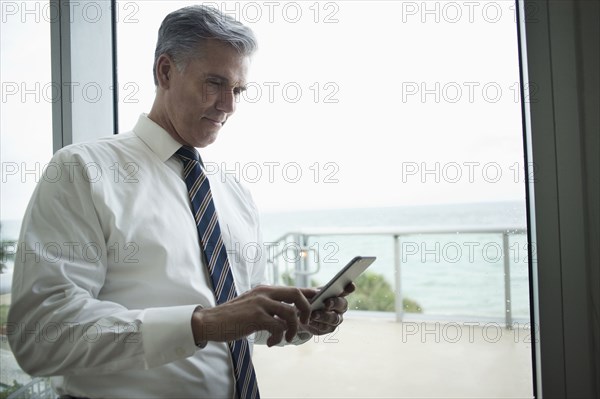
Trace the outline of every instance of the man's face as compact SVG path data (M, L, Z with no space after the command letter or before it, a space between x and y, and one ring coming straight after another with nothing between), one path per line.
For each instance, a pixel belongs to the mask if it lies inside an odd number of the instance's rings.
M173 65L169 70L169 77L167 86L163 87L164 93L164 113L161 125L180 143L196 147L205 147L215 141L219 131L228 118L235 112L236 104L239 95L245 88L247 72L249 64L249 58L241 55L231 46L215 40L208 40L203 48L201 57L188 61L182 73Z

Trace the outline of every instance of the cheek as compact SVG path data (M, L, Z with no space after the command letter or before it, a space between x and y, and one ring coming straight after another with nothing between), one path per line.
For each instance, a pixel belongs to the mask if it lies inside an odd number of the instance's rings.
M191 92L189 91L181 94L179 106L182 110L186 110L189 112L197 113L209 107L212 100L212 96L206 94L201 92Z
M178 117L178 119L182 120L189 121L193 119L197 113L198 108L197 104L191 96L184 94L178 98L178 101L174 104L175 108L174 110Z

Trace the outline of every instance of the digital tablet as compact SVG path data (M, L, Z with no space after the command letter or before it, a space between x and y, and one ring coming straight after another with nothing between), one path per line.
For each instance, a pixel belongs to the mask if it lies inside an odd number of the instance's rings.
M353 281L369 267L376 259L376 257L364 257L358 256L354 258L343 268L310 300L311 306L311 310L317 310L324 307L324 301L332 297L336 297L343 293L346 286Z

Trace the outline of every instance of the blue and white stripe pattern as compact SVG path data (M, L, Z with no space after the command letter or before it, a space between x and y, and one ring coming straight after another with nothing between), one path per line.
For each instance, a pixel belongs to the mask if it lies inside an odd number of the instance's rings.
M208 179L202 170L200 157L195 149L184 145L176 153L183 162L184 168L183 172L191 203L200 240L200 244L204 254L213 285L213 289L217 304L222 304L236 297L236 290L220 229ZM243 338L239 340L228 342L232 357L236 382L236 394L239 399L254 398L259 398L257 381L249 350L247 338Z

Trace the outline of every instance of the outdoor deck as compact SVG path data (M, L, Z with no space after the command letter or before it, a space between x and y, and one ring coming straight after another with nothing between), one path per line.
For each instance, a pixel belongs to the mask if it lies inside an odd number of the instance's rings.
M533 398L532 387L531 343L528 330L522 328L511 330L504 328L501 324L484 322L463 324L410 321L399 323L390 318L371 317L354 313L348 316L337 332L325 338L321 337L298 347L269 348L262 346L255 346L253 359L258 376L262 396L270 398L505 398Z

